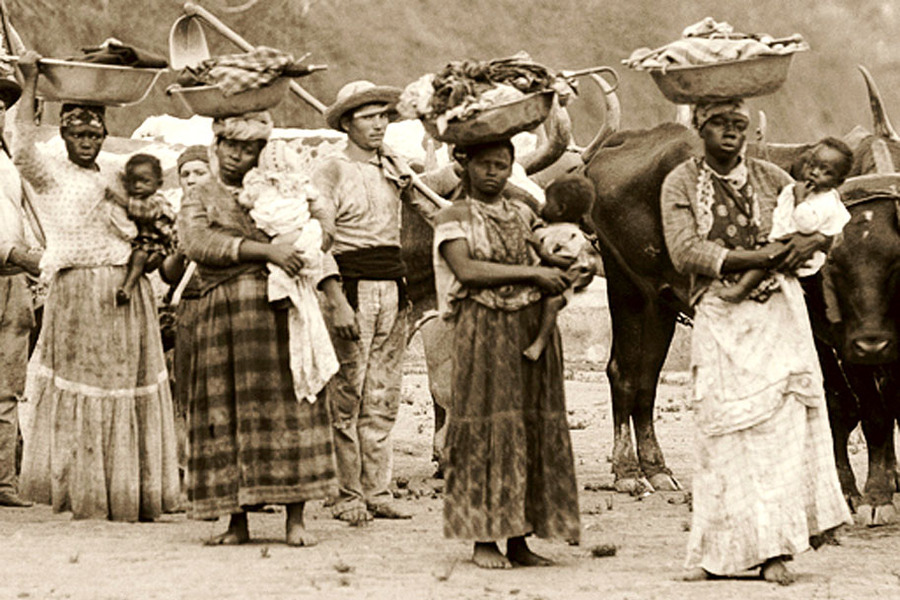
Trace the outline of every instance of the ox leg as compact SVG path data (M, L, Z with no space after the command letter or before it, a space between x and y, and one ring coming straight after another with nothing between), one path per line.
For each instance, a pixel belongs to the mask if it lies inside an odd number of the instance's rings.
M859 367L854 366L846 370L850 384L855 391L860 401L860 412L861 422L867 445L869 470L860 506L857 511L858 518L861 523L872 526L892 523L898 519L892 502L896 489L896 479L894 449L892 438L894 430L894 415L879 387L876 383L876 376L871 368Z
M850 434L860 422L859 408L856 398L846 380L832 348L816 339L816 348L823 374L829 420L832 436L834 457L843 494L851 510L855 512L862 499L849 459L848 446Z
M639 463L642 471L656 490L671 491L682 489L680 485L666 466L663 454L656 437L653 420L658 378L668 352L675 331L676 314L663 308L649 312L644 328L642 363L639 374L635 374L639 382L632 416L635 433Z
M618 491L636 494L652 491L653 487L644 475L632 442L632 418L637 423L636 415L651 415L649 419L642 419L644 427L637 442L647 447L644 451L649 464L659 465L653 474L657 475L665 469L661 451L653 433L652 416L656 385L663 360L656 355L664 356L671 339L672 329L659 328L659 316L651 313L656 307L645 300L613 263L607 266L607 288L612 325L612 348L607 370L611 389L614 429L614 441L612 465ZM638 404L644 404L639 411Z

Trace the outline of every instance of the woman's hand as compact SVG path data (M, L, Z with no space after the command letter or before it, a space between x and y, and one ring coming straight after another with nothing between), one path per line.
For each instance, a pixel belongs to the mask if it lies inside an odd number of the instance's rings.
M267 256L267 260L283 269L289 276L294 277L298 275L304 265L303 252L291 244L285 243L274 243L269 245Z
M532 278L533 283L545 291L553 295L559 294L567 288L570 282L563 271L554 267L550 267L536 266Z
M818 250L824 250L828 245L830 238L817 232L809 235L799 234L794 234L785 245L786 251L781 259L775 267L779 270L791 272L797 269L811 257Z
M38 71L38 61L43 57L34 50L27 50L19 56L18 66L22 73L23 77L26 81L37 77Z

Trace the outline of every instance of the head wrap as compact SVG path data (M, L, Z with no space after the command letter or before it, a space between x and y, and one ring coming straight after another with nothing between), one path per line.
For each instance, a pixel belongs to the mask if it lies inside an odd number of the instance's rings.
M102 131L103 135L107 135L107 130L105 124L105 107L101 105L84 105L67 103L62 106L60 117L60 128L63 129L78 125L87 125L98 129Z
M736 98L723 101L700 103L695 106L693 116L693 124L698 131L702 128L705 123L715 116L734 113L745 116L749 121L750 117L749 110L744 103L742 99Z
M268 111L258 111L235 116L217 118L213 121L212 128L214 135L219 138L242 141L259 140L268 140L274 126L273 119Z
M177 172L179 172L184 164L194 161L201 161L209 164L209 150L207 146L199 145L193 145L186 148L178 158L177 161Z

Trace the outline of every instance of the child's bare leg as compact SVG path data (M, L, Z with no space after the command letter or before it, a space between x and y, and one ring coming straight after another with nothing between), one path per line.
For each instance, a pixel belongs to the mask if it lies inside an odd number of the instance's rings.
M520 566L549 566L553 564L551 560L536 554L529 549L524 537L515 537L507 539L507 557L511 563Z
M126 276L124 282L116 291L116 305L122 305L126 304L130 301L132 292L138 280L144 271L144 268L149 256L147 251L135 248L132 252L129 258Z
M729 302L736 303L746 299L749 295L765 278L767 272L762 269L747 270L734 285L719 291L718 296L724 300Z
M508 569L512 567L509 559L501 553L495 542L475 542L473 554L473 561L477 566L487 569Z
M546 297L542 303L542 311L540 328L535 340L525 349L523 353L526 358L532 361L537 361L540 357L549 342L555 326L558 313L565 306L567 302L566 298L562 295Z

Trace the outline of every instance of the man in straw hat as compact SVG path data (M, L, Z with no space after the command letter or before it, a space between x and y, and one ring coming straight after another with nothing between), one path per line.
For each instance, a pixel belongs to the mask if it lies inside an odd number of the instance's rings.
M32 297L27 284L27 275L39 276L40 251L34 251L36 243L27 236L30 232L23 206L23 196L21 179L7 152L4 142L4 152L0 152L0 506L27 507L33 504L18 497L16 481L16 449L18 425L18 402L24 392L25 376L29 347L29 336L35 325ZM3 132L6 112L21 96L21 88L10 72L0 77L0 136Z
M762 578L785 585L793 580L785 564L795 554L821 543L830 531L850 519L837 477L821 373L796 268L830 241L823 234L795 235L780 245L760 246L771 228L773 211L780 190L792 181L789 175L773 164L742 155L750 113L740 99L697 105L693 121L704 146L704 156L687 160L666 176L661 193L661 212L666 242L674 267L691 278L691 302L695 308L692 362L698 462L694 479L693 519L686 560L687 580L703 580L715 576L731 576L757 567ZM766 296L729 303L719 295L749 269L772 270Z
M401 200L407 200L428 220L436 209L431 203L408 191L408 167L382 144L388 123L397 117L395 107L401 91L395 87L378 86L365 80L346 83L324 115L329 127L348 133L345 151L322 162L312 177L328 216L321 222L326 235L334 236L331 254L336 262L335 277L326 278L321 286L326 296L325 313L341 368L329 386L328 396L332 408L340 493L333 510L336 518L358 525L375 518L408 518L393 506L389 488L392 472L392 432L399 405L402 360L406 341L408 304L405 295L405 267L400 254Z

